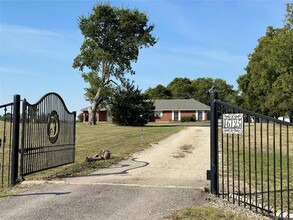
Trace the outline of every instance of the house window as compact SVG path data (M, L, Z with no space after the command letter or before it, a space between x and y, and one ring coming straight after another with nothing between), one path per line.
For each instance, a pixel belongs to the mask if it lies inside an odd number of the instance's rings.
M155 117L162 117L163 113L162 115L162 111L155 111L155 114L154 112Z
M174 121L178 121L179 115L178 111L174 111Z

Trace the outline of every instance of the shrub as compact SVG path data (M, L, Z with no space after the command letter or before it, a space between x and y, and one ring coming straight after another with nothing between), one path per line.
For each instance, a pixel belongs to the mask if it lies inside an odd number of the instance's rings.
M147 96L141 93L141 91L133 85L128 82L123 86L118 88L114 93L110 103L113 123L118 125L129 126L143 126L148 123L148 122L153 115L154 106L152 101L147 100Z
M181 122L190 122L195 121L195 120L194 116L182 116L181 118Z

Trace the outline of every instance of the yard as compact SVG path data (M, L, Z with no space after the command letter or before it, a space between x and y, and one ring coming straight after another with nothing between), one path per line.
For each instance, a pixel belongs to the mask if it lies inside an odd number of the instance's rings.
M101 123L96 126L90 126L84 123L77 123L76 130L76 154L75 163L49 170L27 176L26 179L30 180L33 179L50 179L64 176L90 173L98 169L106 167L125 159L135 152L140 151L150 146L150 143L154 143L182 129L186 124L177 123L169 124L151 124L144 127L131 127L117 126L110 123ZM109 149L112 153L112 159L107 161L85 162L85 158L88 156L94 157L102 149Z
M253 202L257 203L259 207L263 207L267 209L278 211L292 212L293 206L293 194L292 190L293 186L293 169L292 171L293 163L293 141L291 137L293 136L293 129L289 126L284 126L267 123L263 124L256 123L251 125L245 124L244 135L222 135L221 128L219 132L220 140L219 146L220 156L220 182L219 180L221 195L231 195L230 200L236 203L240 202L240 200L235 201L238 195L243 200L247 199L250 203Z

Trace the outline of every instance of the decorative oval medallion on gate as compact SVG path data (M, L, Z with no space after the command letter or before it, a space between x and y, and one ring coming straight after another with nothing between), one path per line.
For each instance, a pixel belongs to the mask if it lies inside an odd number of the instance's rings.
M60 129L59 130L60 126L59 117L57 112L56 110L52 110L48 122L47 128L47 132L49 139L50 143L54 144L57 141Z

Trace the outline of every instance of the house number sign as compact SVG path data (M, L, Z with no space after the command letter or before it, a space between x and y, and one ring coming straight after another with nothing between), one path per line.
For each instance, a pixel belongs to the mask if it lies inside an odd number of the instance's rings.
M244 125L243 120L243 114L223 114L223 124L222 122L223 132L225 134L243 134L243 129Z

